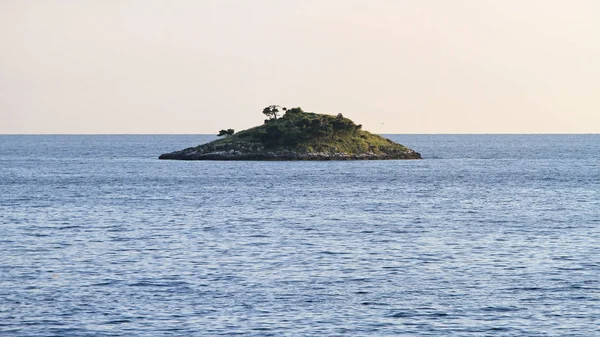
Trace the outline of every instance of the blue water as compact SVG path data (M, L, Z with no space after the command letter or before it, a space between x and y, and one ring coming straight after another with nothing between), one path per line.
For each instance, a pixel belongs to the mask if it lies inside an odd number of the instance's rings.
M394 335L459 336L600 336L600 135L389 135L393 139L419 151L426 159L419 161L287 162L197 162L159 161L156 156L213 139L209 136L0 136L0 336L220 336L390 336Z

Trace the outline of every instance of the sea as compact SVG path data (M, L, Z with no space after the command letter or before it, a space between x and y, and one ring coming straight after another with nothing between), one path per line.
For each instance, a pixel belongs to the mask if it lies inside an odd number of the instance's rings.
M209 135L0 135L0 336L600 336L600 134L582 135L385 135L421 153L424 160L296 162L161 161L159 155L216 139Z

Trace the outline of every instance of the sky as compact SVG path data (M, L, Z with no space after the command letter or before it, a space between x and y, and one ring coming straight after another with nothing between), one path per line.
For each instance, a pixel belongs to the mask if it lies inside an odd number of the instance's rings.
M261 124L266 117L261 113L265 106L275 104L320 113L343 114L374 133L600 133L600 1L592 0L165 0L0 0L0 134L211 134L227 128L239 130Z

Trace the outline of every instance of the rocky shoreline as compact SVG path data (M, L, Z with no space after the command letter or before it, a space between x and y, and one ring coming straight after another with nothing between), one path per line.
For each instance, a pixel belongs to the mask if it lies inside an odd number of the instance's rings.
M420 154L411 150L410 152L393 154L382 154L364 153L360 154L328 153L321 152L313 153L300 153L291 151L281 152L245 153L232 150L228 151L201 153L196 151L187 152L183 151L163 154L158 159L169 160L219 160L226 161L230 160L251 161L315 161L342 160L387 160L410 159L421 159Z
M286 150L287 151L270 151L254 144L251 146L244 146L244 144L224 144L215 146L214 144L210 143L194 148L189 148L184 150L163 154L158 158L165 160L221 160L225 161L230 160L265 161L298 161L302 160L311 161L344 160L386 160L409 159L421 159L421 155L413 150L407 149L404 151L395 150L384 154L368 153L347 154L349 153L337 152L334 147L328 152L306 152Z

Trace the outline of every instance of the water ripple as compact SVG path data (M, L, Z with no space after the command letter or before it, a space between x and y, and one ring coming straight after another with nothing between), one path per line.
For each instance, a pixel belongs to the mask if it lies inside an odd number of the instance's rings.
M155 155L198 142L199 136L0 136L0 331L1 336L168 336L191 335L220 336L382 336L405 335L434 336L599 336L600 236L598 209L600 205L599 157L600 141L597 135L567 136L410 136L392 137L422 152L428 160L418 161L300 163L296 162L162 162ZM572 149L556 159L556 148Z

